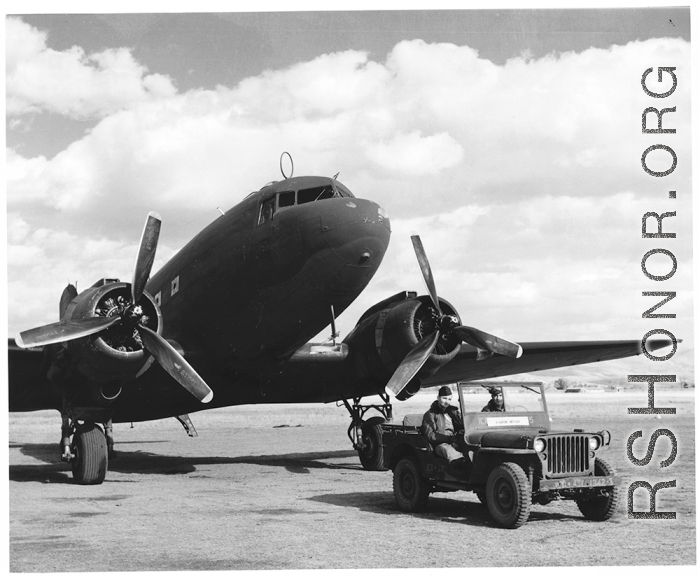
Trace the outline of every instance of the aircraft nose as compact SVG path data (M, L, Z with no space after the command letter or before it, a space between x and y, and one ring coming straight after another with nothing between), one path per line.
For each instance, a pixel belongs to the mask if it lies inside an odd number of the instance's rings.
M341 208L323 215L322 220L322 233L333 252L343 261L350 266L375 267L379 265L387 249L391 231L389 217L385 210L373 201L355 198L343 198Z

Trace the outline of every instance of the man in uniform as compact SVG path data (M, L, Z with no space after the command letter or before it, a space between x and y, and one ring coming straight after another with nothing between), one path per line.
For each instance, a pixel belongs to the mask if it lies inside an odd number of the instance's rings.
M490 401L482 408L482 412L504 412L505 408L502 387L489 387L489 391L492 397Z
M448 459L452 471L460 473L466 471L466 462L461 448L464 444L463 433L464 433L462 417L458 408L451 405L452 392L449 386L442 386L438 392L438 396L424 416L421 431L433 447L436 455Z

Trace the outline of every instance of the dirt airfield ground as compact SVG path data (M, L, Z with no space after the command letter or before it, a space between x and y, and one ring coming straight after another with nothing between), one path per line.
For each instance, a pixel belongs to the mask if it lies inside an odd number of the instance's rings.
M474 494L463 492L431 495L428 512L412 515L399 512L393 499L391 472L365 472L344 433L349 421L345 409L334 405L245 406L192 414L199 438L189 438L176 420L115 425L118 459L111 461L106 482L98 487L73 485L68 466L58 459L60 419L56 412L9 415L10 570L16 572L303 569L316 568L426 568L430 567L675 565L696 563L694 391L676 391L656 393L656 407L676 406L676 416L628 416L627 408L647 405L644 393L566 394L554 392L548 398L556 429L611 430L614 445L605 456L622 475L624 491L635 479L654 483L676 479L677 488L659 491L657 511L677 511L677 520L628 520L624 501L617 515L605 524L585 521L572 501L534 507L529 522L517 530L498 530ZM658 466L670 453L670 441L660 438L650 465L642 469L630 463L626 455L627 438L637 429L644 433L635 446L635 456L642 458L652 432L660 427L670 429L678 440L678 457L668 469ZM427 393L395 406L396 416L424 411L434 397ZM648 498L641 489L637 510L648 510Z

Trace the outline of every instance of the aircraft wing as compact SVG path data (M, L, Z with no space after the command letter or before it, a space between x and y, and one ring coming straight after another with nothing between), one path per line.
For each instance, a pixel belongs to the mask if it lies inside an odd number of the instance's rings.
M47 359L43 351L45 347L39 347L23 349L18 346L14 339L8 339L8 366L9 406L10 412L41 410L60 407L52 405L51 400L53 396L50 392L50 383L45 376Z
M422 387L429 387L461 381L470 381L544 370L623 358L641 354L641 342L637 340L625 340L621 341L585 341L520 343L524 352L519 359L498 355L477 361L477 349L464 343L457 356L432 376L422 380ZM671 341L661 340L647 341L647 349L651 351L670 345Z

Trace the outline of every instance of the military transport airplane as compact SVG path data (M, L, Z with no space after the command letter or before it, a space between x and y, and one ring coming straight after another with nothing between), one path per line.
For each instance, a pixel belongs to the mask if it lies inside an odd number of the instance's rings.
M196 434L187 414L207 408L259 403L343 402L351 417L348 434L366 469L383 469L380 421L391 418L391 392L401 401L426 387L626 357L641 353L640 341L514 343L462 324L458 311L437 294L430 266L419 237L411 237L429 295L406 291L382 300L366 311L343 342L336 342L335 319L362 292L378 268L386 252L391 232L388 214L374 202L356 197L336 177L286 177L251 194L204 229L149 279L162 222L156 213L148 215L130 284L106 277L80 293L69 284L59 299L59 322L21 332L9 344L9 411L59 410L62 418L60 449L62 459L70 463L75 481L86 485L103 482L114 444L112 424L177 417L191 436ZM333 337L328 343L314 344L308 341L330 324ZM362 405L362 398L378 395L384 404ZM646 343L649 350L669 345L664 340ZM363 419L372 407L383 416Z

